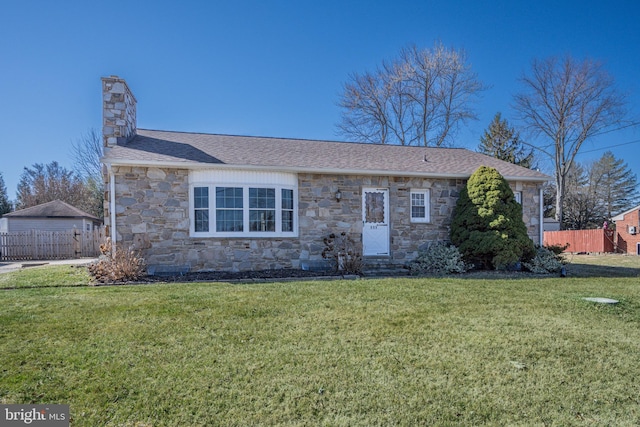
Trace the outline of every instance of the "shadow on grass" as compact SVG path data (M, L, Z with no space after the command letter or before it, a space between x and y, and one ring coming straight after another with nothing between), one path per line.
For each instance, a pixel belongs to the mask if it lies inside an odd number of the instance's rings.
M640 268L625 267L619 266L608 266L587 264L575 263L569 263L565 265L566 277L583 278L610 277L621 278L635 278L640 277ZM511 280L528 279L540 279L561 277L560 273L540 274L534 274L529 272L517 271L474 270L463 274L459 274L444 276L432 276L435 277L448 277L462 279L489 279L498 280L507 279ZM428 275L421 277L432 277Z
M616 266L608 266L585 264L575 263L571 263L566 266L567 273L569 277L640 277L640 268L636 268Z

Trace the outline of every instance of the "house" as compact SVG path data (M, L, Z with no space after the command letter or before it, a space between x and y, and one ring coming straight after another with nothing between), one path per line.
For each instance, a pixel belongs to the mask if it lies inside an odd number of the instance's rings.
M543 223L543 230L546 231L560 231L560 222L554 218L544 218Z
M635 207L617 215L612 218L615 224L617 237L616 244L619 251L630 254L640 255L640 205Z
M537 243L542 241L542 184L549 180L548 175L464 149L433 148L210 134L136 129L136 100L124 79L113 76L102 79L105 182L105 220L113 241L142 248L148 265L187 266L193 271L218 270L234 271L300 267L303 262L322 259L323 238L332 233L347 233L362 244L365 265L400 266L413 259L420 248L432 242L448 240L451 217L459 193L472 173L481 165L495 167L509 182L523 208L523 216L530 237Z
M5 233L35 230L44 231L67 231L75 229L82 231L91 231L95 228L102 226L102 220L95 217L69 204L59 200L55 200L50 202L15 211L4 215L0 220L0 232Z

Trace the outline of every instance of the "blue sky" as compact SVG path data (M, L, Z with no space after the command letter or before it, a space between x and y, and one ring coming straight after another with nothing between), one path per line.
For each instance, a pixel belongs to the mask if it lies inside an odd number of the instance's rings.
M20 1L3 3L0 19L0 169L12 200L23 168L55 160L72 169L71 144L91 128L102 129L100 76L117 75L127 80L138 101L138 128L315 139L338 139L335 126L341 114L336 104L341 86L351 73L371 70L410 43L430 48L437 40L448 46L465 49L471 65L483 82L490 86L477 105L480 119L458 134L458 146L475 149L484 130L498 110L513 125L512 96L520 90L518 78L528 70L532 59L569 53L578 58L586 56L603 61L622 91L627 92L632 118L640 118L640 2L635 0L613 1L403 1L189 1ZM640 126L602 136L584 146L580 161L597 159L608 146L617 158L624 158L640 178Z

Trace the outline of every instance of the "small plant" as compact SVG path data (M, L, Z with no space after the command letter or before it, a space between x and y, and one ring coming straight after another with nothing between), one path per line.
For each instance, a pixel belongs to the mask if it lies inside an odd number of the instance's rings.
M100 246L101 255L97 262L91 264L88 268L89 272L96 281L100 283L109 283L133 281L137 280L144 276L146 268L145 261L138 253L138 251L132 248L125 249L120 245L113 246L110 238L105 243Z
M427 250L419 252L418 257L409 264L410 273L417 275L429 273L434 274L464 273L472 267L465 263L461 254L457 247L440 242L431 245Z
M362 254L360 246L354 239L345 232L343 232L337 235L333 233L323 239L325 247L322 252L322 257L331 261L335 270L344 272L348 274L358 274L362 272Z
M562 256L549 247L540 246L536 248L536 254L530 262L524 262L523 264L526 269L535 274L546 274L560 272L565 262ZM557 245L555 246L562 247Z
M551 251L555 254L559 256L568 248L569 248L570 245L571 244L567 243L564 245L557 244L553 245L545 245L544 247Z

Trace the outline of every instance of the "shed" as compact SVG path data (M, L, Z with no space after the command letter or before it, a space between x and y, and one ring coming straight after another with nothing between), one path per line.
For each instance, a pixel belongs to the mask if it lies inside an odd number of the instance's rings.
M47 231L66 231L75 229L85 231L91 231L98 227L102 226L103 221L71 205L60 200L53 201L5 214L0 220L0 232L4 233L34 230Z

